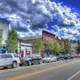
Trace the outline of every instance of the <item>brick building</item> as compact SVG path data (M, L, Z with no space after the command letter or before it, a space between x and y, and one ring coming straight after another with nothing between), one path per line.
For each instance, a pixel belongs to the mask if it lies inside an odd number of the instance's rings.
M57 37L51 32L47 30L43 30L42 32L42 36L40 36L28 37L22 38L20 41L20 43L29 44L33 45L31 47L32 52L31 50L32 53L36 53L37 52L33 51L34 43L35 45L35 40L39 38L42 39L43 42L45 47L42 51L41 53L44 53L42 54L47 53L45 51L49 42L53 42L57 41L59 44L64 46L64 47L68 46L67 47L69 46L69 41L68 40L60 39ZM26 46L26 50L27 49L31 46ZM21 45L20 44L20 46L21 46Z
M49 42L51 43L51 42L54 42L54 43L56 42L59 43L61 46L63 46L64 48L67 49L67 47L69 47L70 42L68 40L60 39L58 37L54 35L55 34L47 30L43 30L43 32L42 32L42 39L43 39L44 45L46 50ZM48 52L47 50L46 52ZM66 46L68 46L66 47Z

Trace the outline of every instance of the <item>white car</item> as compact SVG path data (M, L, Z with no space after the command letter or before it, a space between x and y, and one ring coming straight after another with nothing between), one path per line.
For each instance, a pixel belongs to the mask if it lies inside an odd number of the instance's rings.
M13 54L0 54L0 67L9 67L10 66L12 68L16 68L20 63L19 57L17 55Z
M57 57L55 56L48 56L50 57L45 57L42 59L43 63L47 63L57 61Z
M51 63L52 62L57 61L57 57L55 56L54 56L50 58Z

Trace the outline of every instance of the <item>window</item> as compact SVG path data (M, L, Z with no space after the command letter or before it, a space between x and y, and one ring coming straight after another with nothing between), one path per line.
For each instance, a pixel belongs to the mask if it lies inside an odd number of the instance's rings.
M12 58L12 56L10 55L0 55L0 58Z

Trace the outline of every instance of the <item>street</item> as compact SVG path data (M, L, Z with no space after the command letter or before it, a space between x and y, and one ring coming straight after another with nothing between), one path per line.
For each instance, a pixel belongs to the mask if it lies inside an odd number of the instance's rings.
M38 65L29 66L25 67L21 67L13 69L9 69L3 70L0 71L0 80L80 80L80 76L79 78L80 74L80 59L71 59L73 60L61 61L50 63Z
M80 80L80 0L0 0L0 80Z

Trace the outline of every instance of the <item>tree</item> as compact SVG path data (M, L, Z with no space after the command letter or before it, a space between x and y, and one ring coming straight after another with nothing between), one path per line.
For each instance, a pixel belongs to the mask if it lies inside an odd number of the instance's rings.
M56 41L54 42L49 42L48 45L48 49L51 50L55 55L56 53L56 55L61 53L65 51L64 47L63 46L59 44L60 43Z
M68 40L64 40L64 43L65 53L69 53L70 51L70 42Z
M10 51L10 52L14 53L17 48L18 48L18 44L17 33L15 30L11 30L10 32L9 30L8 37L7 44Z
M33 49L35 52L40 52L44 47L44 45L42 39L38 38L37 40L36 38Z

